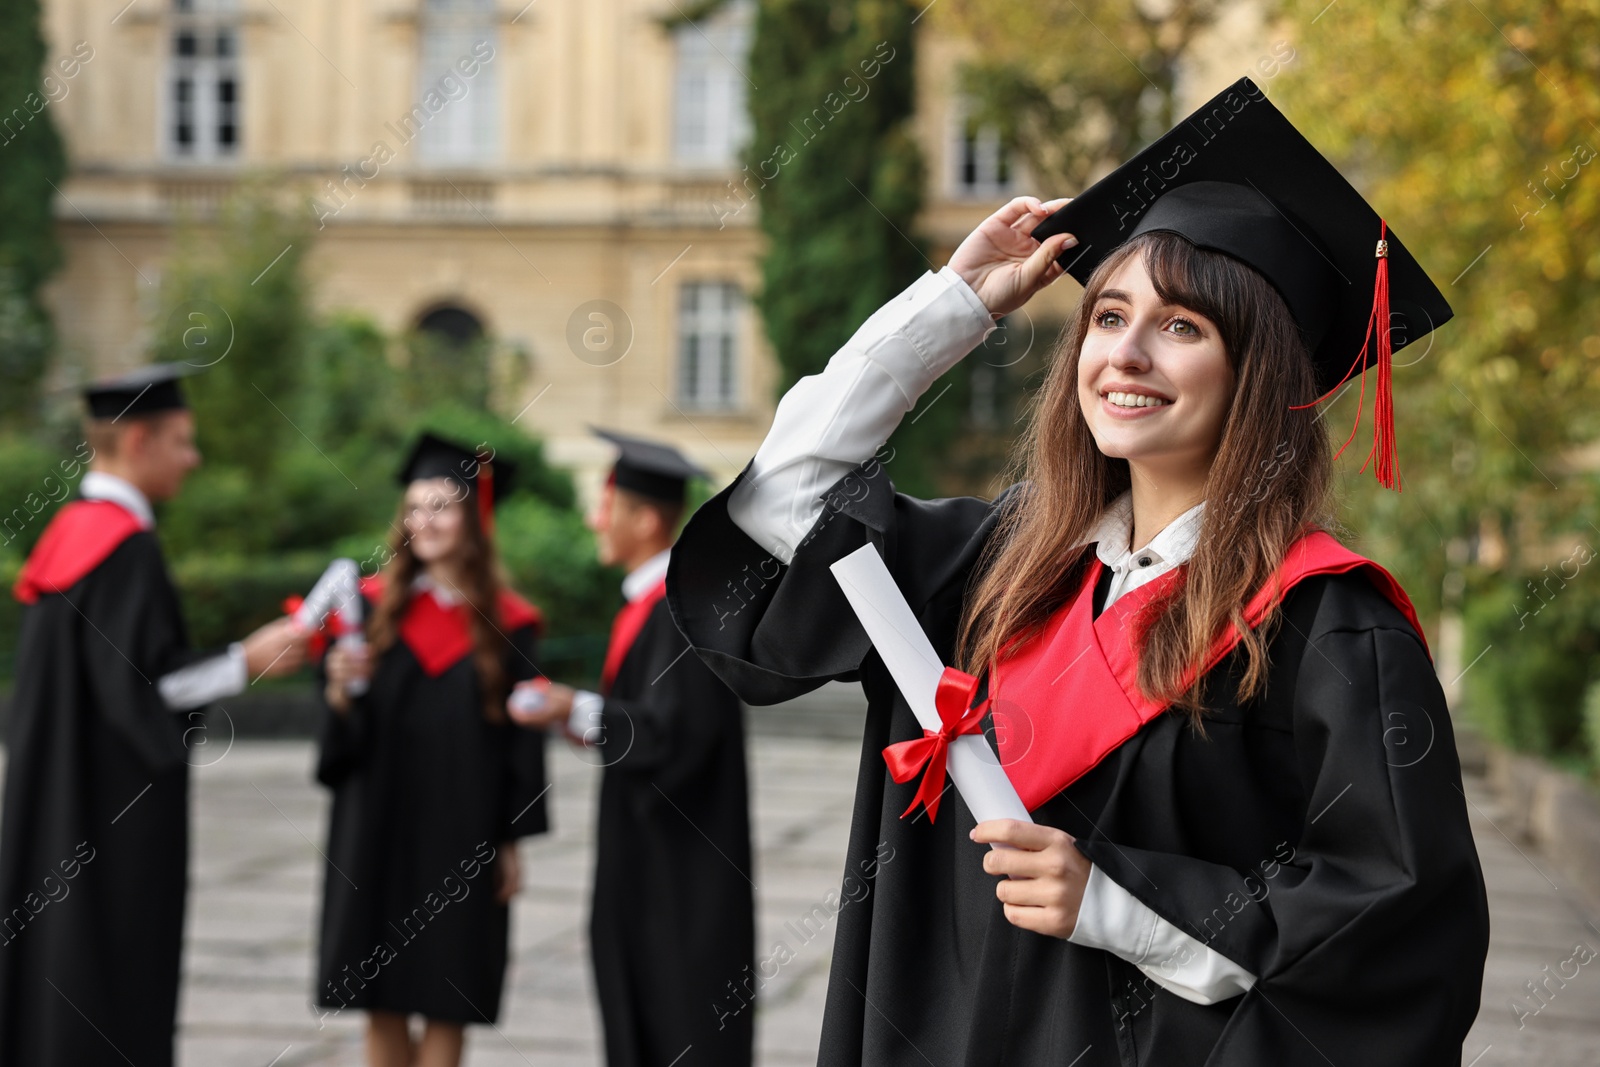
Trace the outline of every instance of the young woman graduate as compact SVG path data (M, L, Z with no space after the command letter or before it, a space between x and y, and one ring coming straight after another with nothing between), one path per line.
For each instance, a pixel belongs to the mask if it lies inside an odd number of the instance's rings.
M1395 486L1391 352L1446 320L1450 308L1383 221L1247 79L1236 84L1074 202L1016 198L972 232L942 271L928 274L870 318L821 374L801 380L781 402L771 434L736 483L698 512L675 549L667 590L673 614L704 660L752 704L784 700L830 679L859 679L870 701L847 869L875 875L874 894L840 915L819 1060L824 1065L1456 1065L1479 1001L1488 914L1445 703L1414 610L1393 578L1331 537L1332 452L1314 404L1349 379L1377 376L1375 460L1380 478ZM1085 295L1056 352L1021 452L1021 480L996 499L917 500L897 493L874 454L928 386L1063 269L1084 283ZM866 543L876 546L943 661L978 677L975 694L924 747L933 755L955 734L983 730L1035 822L975 822L957 793L913 813L915 790L934 800L948 787L936 758L922 781L901 743L925 737L842 596L828 565Z
M316 777L333 790L315 1002L323 1009L368 1011L368 1062L375 1067L452 1067L461 1060L464 1023L496 1021L507 960L509 902L520 886L517 839L547 830L543 735L514 727L504 713L510 686L535 674L534 645L542 623L538 610L501 584L492 538L493 502L511 480L511 465L425 433L399 474L405 488L388 561L378 577L362 583L369 606L366 652L335 646L326 660L326 716ZM419 1040L409 1030L410 1014L427 1021ZM367 683L361 696L349 693L357 680Z

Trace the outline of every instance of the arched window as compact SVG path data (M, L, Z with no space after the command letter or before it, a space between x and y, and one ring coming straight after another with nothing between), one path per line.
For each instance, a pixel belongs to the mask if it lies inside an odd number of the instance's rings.
M472 312L455 305L439 305L420 316L408 345L407 392L414 402L424 407L440 403L456 403L487 410L490 398L490 354L492 346L481 321Z
M417 327L419 332L430 335L454 347L464 347L482 338L485 332L481 321L470 312L459 307L446 305L430 310L419 319Z

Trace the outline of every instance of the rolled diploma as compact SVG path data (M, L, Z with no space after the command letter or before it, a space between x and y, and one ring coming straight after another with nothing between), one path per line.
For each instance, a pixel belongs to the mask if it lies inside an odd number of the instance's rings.
M944 667L875 547L868 544L832 564L830 568L889 672L923 728L937 732L942 726L935 704L935 693ZM947 771L961 797L978 822L1006 818L1032 822L1031 817L983 735L961 735L950 744Z
M306 629L318 629L328 614L343 607L351 594L360 595L355 591L359 577L359 571L354 561L348 558L339 558L332 561L307 595L295 615L296 623Z

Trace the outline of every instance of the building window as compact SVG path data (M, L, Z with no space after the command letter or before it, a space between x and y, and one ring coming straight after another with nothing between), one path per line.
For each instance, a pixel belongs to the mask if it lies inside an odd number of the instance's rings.
M704 411L732 410L738 407L738 344L743 298L737 285L721 282L694 282L680 288L678 393L682 407Z
M409 136L416 136L416 161L433 166L472 166L495 162L499 153L499 112L496 54L496 18L494 0L425 0L421 12L417 94L411 114L399 124Z
M733 163L750 136L750 126L746 104L747 81L745 71L753 24L753 4L748 0L733 0L708 18L679 26L673 31L676 61L673 107L673 156L679 163L695 166L725 166Z
M167 148L173 158L203 162L217 162L237 158L241 141L240 119L239 32L236 3L232 0L174 0L171 24L167 108Z
M950 155L952 164L951 187L956 197L993 198L1010 196L1014 187L1013 174L1009 150L1002 140L999 130L993 126L979 123L968 115L966 106L958 101L953 113Z

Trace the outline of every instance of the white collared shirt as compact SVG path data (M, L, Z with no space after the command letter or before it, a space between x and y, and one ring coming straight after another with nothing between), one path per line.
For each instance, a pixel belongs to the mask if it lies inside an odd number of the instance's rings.
M593 744L593 732L601 730L604 700L600 694L579 689L574 695L571 710L565 729L573 737L585 744ZM648 593L665 577L670 561L670 547L659 552L630 571L622 581L622 591L626 601L635 602Z
M875 454L932 383L981 342L996 325L985 304L949 266L926 274L872 315L818 374L802 377L780 400L772 425L743 480L728 499L729 517L754 541L786 564L822 513L822 494L852 469ZM1071 942L1106 950L1134 964L1151 980L1187 1000L1207 1005L1242 994L1254 984L1256 976L1164 919L1097 868L1092 866ZM1203 501L1186 511L1135 552L1131 543L1131 494L1125 493L1107 507L1085 543L1095 542L1097 556L1114 573L1104 606L1191 558L1198 537Z
M248 683L248 667L243 646L234 641L224 653L206 658L160 677L156 684L163 700L173 711L187 711L243 692ZM86 500L102 500L117 504L135 517L146 532L154 529L155 519L152 506L143 492L123 478L101 470L91 470L85 473L79 484L79 495Z
M621 586L624 597L629 602L635 601L649 592L665 577L669 566L671 549L670 547L659 552L639 565L625 576Z
M1205 501L1198 503L1171 521L1141 548L1134 550L1132 546L1132 493L1126 490L1109 505L1084 543L1095 543L1097 558L1114 573L1101 611L1127 593L1157 578L1191 558L1197 544Z
M412 593L427 592L431 593L436 601L443 607L452 607L464 599L456 589L444 585L435 580L427 571L421 570L414 577L411 584Z
M84 474L79 485L79 494L85 500L104 500L117 504L134 516L144 530L154 530L155 519L152 507L147 497L135 485L120 477L100 470L90 470Z

